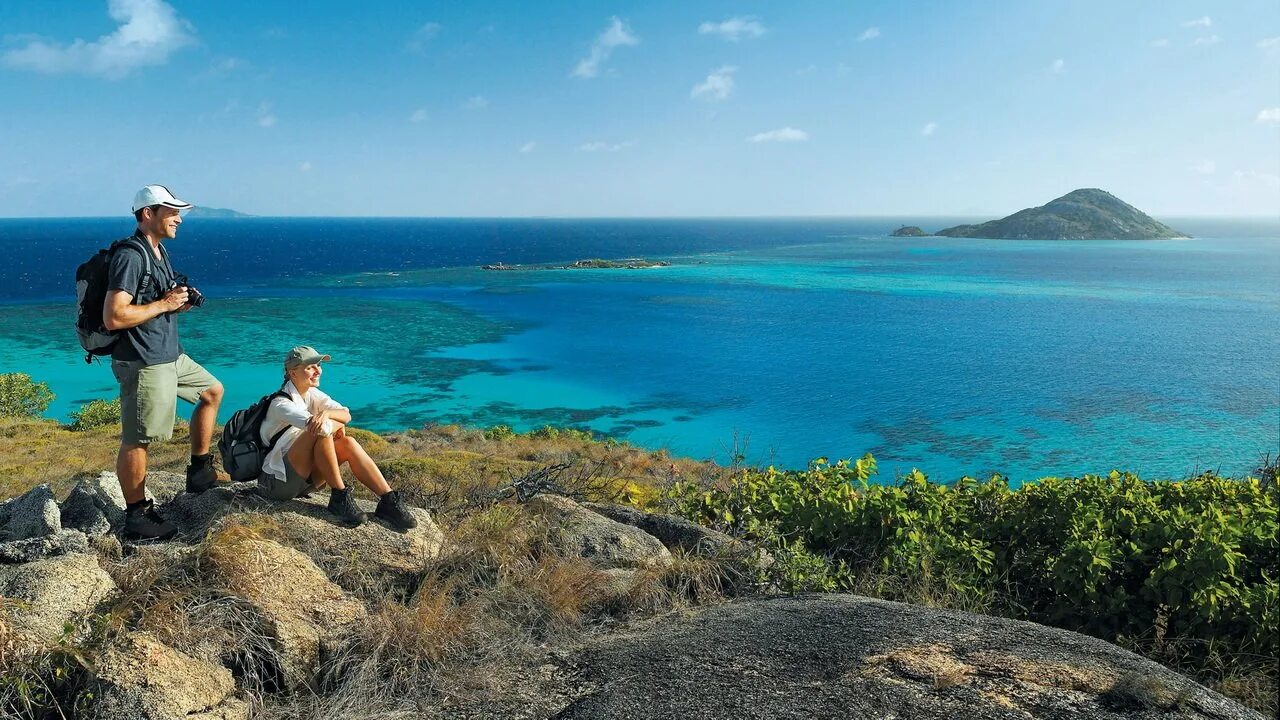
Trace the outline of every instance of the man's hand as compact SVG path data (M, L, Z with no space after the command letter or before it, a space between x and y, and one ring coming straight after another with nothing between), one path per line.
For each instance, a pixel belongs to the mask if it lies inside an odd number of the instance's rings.
M159 301L167 312L175 312L188 308L188 291L186 286L179 286L172 289Z

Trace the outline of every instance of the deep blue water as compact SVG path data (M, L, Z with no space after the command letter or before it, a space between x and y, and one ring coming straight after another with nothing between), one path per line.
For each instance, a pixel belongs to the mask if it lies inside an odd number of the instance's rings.
M954 218L800 220L187 220L170 249L175 261L212 299L182 319L187 349L228 384L226 414L274 388L279 359L292 343L309 342L336 356L325 381L327 390L354 408L358 425L389 431L436 420L533 428L543 424L576 425L682 454L723 459L745 444L748 460L799 467L815 456L850 457L872 450L886 475L918 466L940 480L1001 470L1019 480L1120 468L1168 478L1210 468L1242 474L1280 447L1280 228L1277 223L1173 219L1169 224L1198 236L1190 241L1069 243L884 237L900 223L942 228ZM49 413L62 418L81 402L114 393L109 370L80 363L67 309L74 266L94 249L131 230L124 220L0 220L0 341L7 341L0 372L23 371L48 381L59 397ZM482 262L530 263L641 255L671 258L672 267L647 270L485 272L473 268Z

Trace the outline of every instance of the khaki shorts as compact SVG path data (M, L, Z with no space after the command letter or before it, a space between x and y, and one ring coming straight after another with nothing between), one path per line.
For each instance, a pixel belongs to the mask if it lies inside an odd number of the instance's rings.
M286 455L283 459L286 475L286 479L282 480L264 470L258 477L258 492L265 497L276 500L289 500L299 497L313 489L310 482L310 478L304 478L294 468Z
M200 394L218 383L215 377L186 355L182 353L175 362L147 366L142 360L123 361L112 360L112 370L120 386L122 426L122 444L144 445L154 441L163 441L172 438L178 398L193 404L198 403Z

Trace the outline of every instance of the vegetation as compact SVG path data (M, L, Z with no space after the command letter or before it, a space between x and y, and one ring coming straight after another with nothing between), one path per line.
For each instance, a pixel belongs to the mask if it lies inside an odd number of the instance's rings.
M1129 473L1049 479L1015 488L1000 477L938 485L917 470L890 483L876 482L873 457L832 463L820 458L804 471L715 466L600 438L585 430L547 427L521 434L504 425L481 429L436 425L386 436L350 429L412 503L430 509L452 542L433 570L408 588L356 583L371 621L333 663L327 695L360 706L359 688L376 687L389 696L415 684L463 701L488 697L541 646L611 622L748 590L840 591L1025 619L1089 633L1120 644L1176 669L1265 713L1275 714L1280 627L1280 543L1277 539L1280 477L1270 461L1250 478L1232 480L1209 473L1179 481L1147 481ZM216 528L198 551L180 558L145 551L103 556L124 597L103 616L88 619L90 642L35 650L15 644L0 618L0 697L34 707L63 703L77 668L92 659L92 646L127 627L153 630L167 643L198 656L216 647L241 647L237 673L249 676L267 664L268 647L238 606L209 582L205 569L246 539L277 537L278 529L267 519ZM663 508L766 546L774 561L755 566L678 555L671 569L645 573L621 593L609 576L550 547L542 520L511 501L513 480L559 467L559 479L581 498L624 501L649 510ZM1 377L0 396L24 410L0 417L0 497L15 495L45 481L64 494L75 474L113 468L119 407L103 401L87 404L69 427L30 416L48 390L21 375ZM186 428L181 423L172 441L152 445L151 468L180 471L187 458ZM296 697L271 716L305 717L321 712L320 699Z
M1277 518L1280 496L1273 465L1262 469L1259 478L1233 480L1208 473L1180 482L1149 482L1129 473L1046 479L1014 489L999 475L983 482L966 478L953 485L936 484L917 470L893 484L871 483L876 461L869 454L852 463L817 460L806 471L746 470L730 481L708 486L678 482L670 493L677 510L688 517L769 543L779 560L770 577L786 590L850 591L906 601L987 612L1059 626L1125 644L1198 674L1201 680L1230 692L1232 682L1275 688L1280 629L1280 545Z
M27 373L7 373L0 375L0 417L39 417L47 408L55 397L46 382L35 383Z
M111 400L96 399L84 405L78 410L72 412L70 429L77 432L106 427L113 427L121 423L121 404L118 397Z

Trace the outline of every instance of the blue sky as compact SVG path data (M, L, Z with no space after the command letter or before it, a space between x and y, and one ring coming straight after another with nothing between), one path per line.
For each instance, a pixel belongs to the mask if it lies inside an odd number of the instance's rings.
M952 214L1002 215L1082 187L1101 187L1158 215L1280 215L1280 5L1274 2L859 2L439 3L399 1L282 3L259 0L0 0L0 216L114 215L125 211L136 187L158 181L198 204L272 215L569 216L670 216Z

